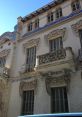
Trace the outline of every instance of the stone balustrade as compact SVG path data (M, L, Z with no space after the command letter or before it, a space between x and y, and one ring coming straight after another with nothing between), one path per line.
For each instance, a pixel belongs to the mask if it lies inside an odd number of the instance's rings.
M36 61L38 67L38 65L46 64L51 62L58 61L64 59L69 59L73 58L73 54L72 49L71 47L67 47L64 49L56 50L56 51L48 53L41 55L40 54L37 58L37 63Z

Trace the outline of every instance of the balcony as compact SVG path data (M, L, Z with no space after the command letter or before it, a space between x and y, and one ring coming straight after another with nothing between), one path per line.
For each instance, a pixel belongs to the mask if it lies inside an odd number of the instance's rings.
M63 49L52 52L41 55L40 55L37 57L36 68L37 71L47 71L45 70L49 71L47 70L53 70L51 71L55 70L59 69L57 70L62 69L72 69L73 67L73 70L75 65L74 60L74 55L71 47L65 47L67 48Z

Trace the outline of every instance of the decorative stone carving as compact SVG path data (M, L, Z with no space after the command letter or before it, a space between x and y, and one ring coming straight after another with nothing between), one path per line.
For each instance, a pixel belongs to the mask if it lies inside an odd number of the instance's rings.
M51 62L58 60L63 59L66 57L66 53L65 49L60 49L62 50L59 50L52 52L42 55L39 55L38 57L39 61L39 65Z
M62 71L61 70L58 74L60 75L55 75L55 72L49 72L44 74L45 78L46 89L49 95L51 95L51 87L65 86L68 88L70 80L71 75L70 74L70 70L66 69Z
M32 39L28 41L24 44L23 45L24 48L29 48L33 46L36 46L37 47L39 43L40 39L41 38L36 38L38 39Z
M59 38L57 37L62 37L63 38L65 34L66 30L66 28L62 28L64 29L58 29L51 32L47 35L46 34L46 39L50 40L55 39Z
M79 33L78 32L81 28L82 30L82 20L79 21L71 26L73 30L76 34L78 37Z
M34 89L35 91L37 84L37 80L35 80L26 82L24 81L20 82L19 91L21 96L22 96L22 92L27 90L31 90Z
M6 49L0 52L0 57L7 56L9 54L10 50L11 49Z

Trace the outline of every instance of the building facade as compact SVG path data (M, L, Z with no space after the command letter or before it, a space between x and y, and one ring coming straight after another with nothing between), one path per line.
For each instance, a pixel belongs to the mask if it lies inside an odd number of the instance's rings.
M82 112L82 57L82 1L80 0L56 0L31 13L23 18L18 16L18 20L16 36L16 47L15 45L13 60L11 70L11 74L8 82L10 87L9 94L9 102L7 107L8 111L7 116L10 117L16 117L20 115L37 114L55 113L68 112Z
M10 38L9 37L9 33L5 32L7 33L4 33L4 34L0 36L0 117L7 117L7 116L9 101L10 94L11 84L9 80L9 79L11 75L11 70L13 59L14 52L15 42Z

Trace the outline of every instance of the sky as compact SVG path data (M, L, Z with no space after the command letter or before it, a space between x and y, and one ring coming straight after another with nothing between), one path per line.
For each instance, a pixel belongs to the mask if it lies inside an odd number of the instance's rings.
M0 3L0 35L1 35L5 32L10 31L11 33L14 29L14 25L15 26L17 22L17 18L20 16L24 17L25 16L41 7L44 5L45 5L50 2L54 0L1 0Z

